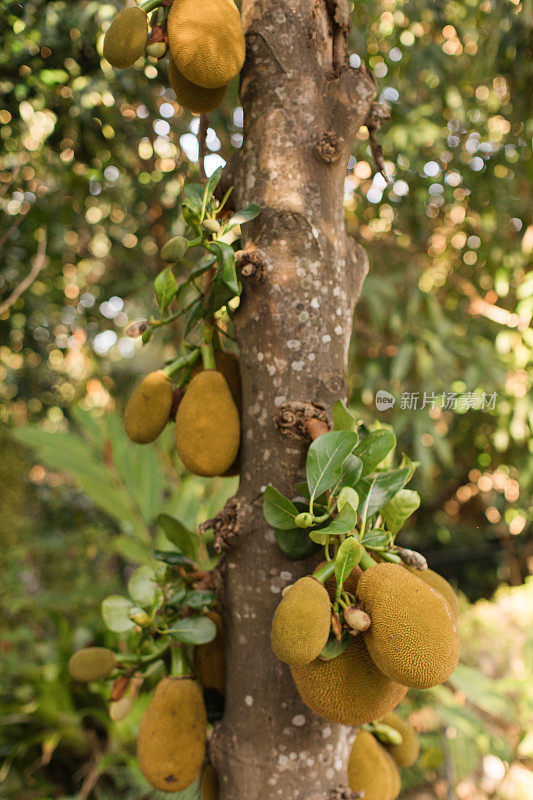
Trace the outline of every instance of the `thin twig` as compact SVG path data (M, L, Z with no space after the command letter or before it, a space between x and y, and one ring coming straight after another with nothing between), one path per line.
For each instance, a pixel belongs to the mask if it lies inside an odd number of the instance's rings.
M17 300L36 279L40 272L46 266L47 227L41 229L42 237L38 245L37 251L32 268L26 277L15 287L11 293L0 305L0 316L16 302Z
M208 123L209 119L207 114L201 114L200 118L198 138L199 144L199 156L198 167L200 182L205 183L207 179L205 171L205 159L207 152L206 137L207 139Z

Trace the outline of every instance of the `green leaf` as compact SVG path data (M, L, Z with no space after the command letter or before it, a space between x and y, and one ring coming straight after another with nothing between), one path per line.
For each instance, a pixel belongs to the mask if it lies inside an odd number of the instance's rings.
M178 620L168 629L167 633L173 638L185 644L194 645L206 644L215 638L217 631L215 623L210 619L205 616L199 616L197 617L188 617Z
M339 431L346 430L351 431L355 431L356 427L356 420L341 399L338 399L335 403L333 409L334 430Z
M357 444L358 436L355 432L343 431L335 431L323 434L313 441L308 450L306 465L307 481L311 498L313 499L334 485L339 480L344 462Z
M327 539L326 537L330 535L340 535L350 533L354 529L357 522L357 512L351 505L347 504L339 514L333 520L322 527L310 533L315 542L326 543Z
M400 468L392 471L378 474L372 477L367 476L361 479L357 485L357 489L360 500L360 506L363 507L368 497L367 518L373 515L389 502L394 495L401 489L402 489L409 478L409 468Z
M361 476L363 467L363 464L360 458L352 454L349 454L344 462L338 482L333 492L335 492L344 487L355 487Z
M189 274L190 277L197 277L205 273L216 261L216 257L212 254L206 254L198 261L196 265Z
M357 511L359 503L359 498L357 492L352 487L348 486L344 486L341 490L338 497L337 502L337 507L339 511L342 511L344 507L348 504L352 507L354 511Z
M155 579L155 571L146 565L142 565L135 570L128 581L128 591L130 596L135 603L142 608L148 608L152 606L158 589Z
M222 174L222 167L218 167L212 174L209 178L206 185L205 189L206 195L206 207L212 197L217 185L220 181Z
M227 230L237 225L241 225L254 219L260 214L260 205L252 203L248 205L244 208L238 211L231 216L227 223Z
M157 301L161 312L164 312L168 307L176 295L178 290L177 282L170 266L160 272L155 279L154 285Z
M195 219L199 221L201 211L203 202L204 192L204 186L197 184L187 184L183 190L183 201L185 206L192 212Z
M361 543L368 549L375 549L386 548L390 545L391 537L389 532L379 528L373 528L366 532Z
M194 569L195 565L191 559L176 551L170 551L154 550L153 553L154 558L172 566L181 566L190 571L190 570Z
M311 540L308 534L301 529L297 528L283 530L277 529L274 531L277 544L284 553L290 558L296 560L302 560L309 557L321 549L320 545Z
M335 577L337 585L338 595L344 583L360 560L362 553L361 545L352 537L348 537L339 547L335 560Z
M136 624L129 618L129 614L133 606L132 602L123 596L113 595L103 599L101 609L103 619L107 627L112 631L116 633L123 633L133 628Z
M403 526L407 520L418 508L421 502L419 494L415 491L406 489L400 489L392 499L382 508L381 512L389 530L395 536Z
M393 432L387 429L380 429L369 433L359 444L354 453L363 461L363 475L367 475L375 470L375 469L385 458L388 454L396 445L396 438Z
M164 512L157 517L157 523L163 530L168 540L177 547L179 551L192 560L196 560L198 551L199 537L189 530L177 519Z
M319 656L320 659L326 661L337 657L345 651L350 643L351 637L349 633L343 630L340 643L334 634L330 634L328 641Z
M184 604L192 608L200 610L211 607L215 604L217 599L216 592L208 590L193 590L195 591L188 592L184 601Z
M267 522L275 528L285 530L295 527L294 520L299 512L295 504L284 496L272 486L268 486L264 492L263 513Z
M234 295L240 295L240 285L238 281L236 269L235 252L231 246L224 242L212 242L209 246L210 251L214 254L221 270L221 274L222 282L232 291Z
M204 312L202 301L199 297L192 306L190 311L187 317L187 321L184 335L187 336L190 332L200 320L203 316Z

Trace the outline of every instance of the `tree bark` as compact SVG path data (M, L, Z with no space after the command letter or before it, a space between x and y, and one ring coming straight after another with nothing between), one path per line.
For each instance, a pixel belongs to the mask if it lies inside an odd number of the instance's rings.
M350 69L345 45L349 19L347 0L243 0L242 13L247 42L247 59L242 75L241 96L244 113L244 142L228 169L238 205L258 202L262 211L256 222L247 226L243 245L253 263L263 267L246 283L235 320L243 382L244 404L241 476L232 541L220 564L220 596L226 622L228 675L225 716L214 732L209 752L219 775L221 800L307 800L312 797L326 797L333 788L346 784L346 766L354 731L319 719L303 705L293 685L289 669L272 655L269 636L272 617L283 587L313 570L313 561L289 561L276 545L274 534L262 516L263 490L270 482L287 495L302 475L308 442L281 434L274 417L290 402L321 403L330 415L334 400L346 395L346 365L354 307L368 268L364 251L344 233L343 188L347 163L357 131L367 116L375 93L375 82L365 69Z

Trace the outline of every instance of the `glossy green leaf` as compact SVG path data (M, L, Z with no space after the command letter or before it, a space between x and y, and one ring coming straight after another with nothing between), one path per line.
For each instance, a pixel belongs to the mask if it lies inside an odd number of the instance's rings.
M179 551L192 560L196 560L197 556L199 541L199 537L189 530L177 519L168 514L162 513L157 518L157 522L164 532L168 540L177 547Z
M334 634L330 634L328 641L319 656L320 659L326 661L337 657L345 651L350 643L352 638L348 632L344 631L342 634L340 643Z
M355 431L356 427L356 420L341 399L338 399L335 403L333 409L334 430L338 431L342 430Z
M172 566L180 566L190 571L190 570L194 569L195 565L193 561L181 553L174 551L170 551L154 550L153 553L154 558Z
M103 619L108 629L116 633L124 633L133 628L135 624L128 616L134 604L128 599L118 595L113 595L103 599L101 609Z
M171 265L160 272L155 279L154 286L157 302L161 312L164 312L168 307L176 295L178 290L178 287Z
M396 535L403 526L409 517L417 510L420 505L420 495L415 491L407 489L400 489L382 509L381 513L389 529L393 535Z
M306 471L307 481L311 498L315 498L323 492L329 489L336 484L341 474L344 462L357 444L358 436L355 432L345 431L334 431L323 434L313 441L308 450L306 465Z
M265 518L269 524L278 529L285 530L295 527L294 519L299 512L294 503L285 497L277 490L272 486L268 486L264 492L263 511Z
M241 225L254 219L260 214L260 207L258 204L252 203L241 209L232 215L227 224L229 229L230 228L237 225Z
M168 629L167 634L173 638L185 644L194 645L206 644L215 638L217 631L216 625L212 620L205 616L199 616L197 617L188 617L178 620Z
M386 428L370 432L360 443L353 453L363 461L363 469L362 474L367 475L375 470L375 469L386 457L396 445L396 438L394 433Z
M339 547L335 560L335 578L339 592L344 583L361 559L362 549L358 541L352 537L348 537Z
M155 571L146 565L142 565L135 570L128 581L128 592L133 601L142 608L150 608L154 601L158 587L155 581Z
M363 508L368 498L367 517L371 516L381 509L401 489L402 489L409 478L409 468L401 468L388 472L380 473L371 477L368 476L361 479L357 485L357 489L360 500L360 508Z
M307 531L297 528L283 530L277 529L274 531L277 544L284 553L290 558L296 560L304 560L320 550L320 545L314 542L309 536Z

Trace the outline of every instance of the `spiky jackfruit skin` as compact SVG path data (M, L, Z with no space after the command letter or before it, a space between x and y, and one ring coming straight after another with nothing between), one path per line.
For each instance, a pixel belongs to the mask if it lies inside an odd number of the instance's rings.
M68 663L68 669L71 677L80 682L87 683L94 681L104 680L111 674L116 665L116 657L115 653L107 648L99 647L88 647L74 653L71 657Z
M200 793L202 800L218 800L219 796L218 785L218 779L216 771L211 764L207 764L202 774L200 785Z
M456 667L459 657L459 640L455 618L448 604L441 594L415 576L399 564L381 563L363 572L358 584L358 596L364 609L371 619L371 627L362 634L370 654L379 669L391 679L409 687L426 688L442 683L449 677Z
M129 438L135 443L144 444L152 442L159 436L169 421L172 405L172 384L170 378L160 370L148 374L134 390L127 403L124 414L124 427Z
M432 587L437 591L440 592L449 604L455 616L459 617L459 602L456 594L453 588L446 579L431 569L420 571L408 566L409 571L417 577Z
M175 437L178 454L186 469L195 474L207 477L224 474L232 465L238 453L240 441L240 424L239 413L225 379L221 373L215 370L204 370L192 378L176 413Z
M224 86L241 71L245 55L245 41L239 12L233 0L174 0L168 16L167 27L170 53L176 66L183 76L195 84L210 89L214 89Z
M195 681L189 678L166 677L159 682L152 699L141 720L137 740L137 759L143 775L153 788L166 792L179 792L191 784L200 774L204 762L207 718L206 711L201 691Z
M386 715L379 721L398 731L401 735L403 740L401 745L396 745L388 743L383 743L383 745L391 755L398 767L408 767L413 765L418 758L420 750L420 746L415 732L411 725L396 714L391 712Z
M223 694L225 693L226 675L226 663L224 645L224 638L223 622L218 612L213 611L207 615L215 624L217 628L217 633L215 639L205 644L200 645L195 648L194 659L196 673L204 688L214 689Z
M125 8L116 15L105 35L103 46L103 55L112 66L119 69L127 68L145 53L148 33L148 19L146 13L136 5Z
M405 696L408 688L390 680L378 670L366 649L362 635L357 635L342 654L329 661L318 659L308 665L290 668L297 689L303 702L319 716L331 722L352 726L360 725L371 722L396 707Z
M271 631L271 643L273 651L279 659L290 665L304 665L309 664L316 659L327 643L331 625L331 605L328 593L322 584L312 577L307 576L296 581L278 605L274 614Z
M171 87L175 92L178 103L185 108L195 113L207 113L212 111L220 105L224 97L226 89L225 85L219 88L211 89L205 88L191 82L181 74L171 58L169 60L168 72L169 82Z
M396 800L400 790L398 769L389 755L369 731L360 730L355 738L349 758L348 765L348 783L351 790L364 793L364 800Z

